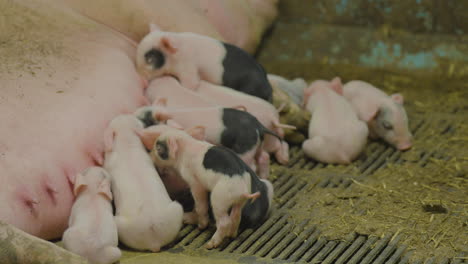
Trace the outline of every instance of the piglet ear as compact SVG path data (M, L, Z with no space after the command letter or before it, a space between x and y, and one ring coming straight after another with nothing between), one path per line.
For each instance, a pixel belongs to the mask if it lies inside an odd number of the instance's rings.
M159 136L161 133L154 131L153 132L150 126L149 128L141 130L140 130L136 132L146 149L151 150L153 147L156 140Z
M166 107L167 105L167 98L165 97L158 97L153 101L152 105L155 106L161 106Z
M203 126L196 126L191 128L186 131L189 135L198 140L205 140L205 127Z
M111 184L109 179L103 179L99 184L98 189L98 193L104 195L102 196L106 197L110 202L113 198L111 191Z
M115 132L111 127L107 127L105 131L104 132L104 148L105 152L109 152L112 151L115 134Z
M87 184L85 183L83 174L79 173L78 173L75 178L74 189L73 187L73 192L76 198L76 196L77 196L86 188Z
M306 107L308 100L312 93L312 89L308 88L305 88L303 92L303 99L302 106L303 108Z
M176 44L173 38L172 38L168 36L165 36L161 38L161 45L163 49L172 54L176 53L178 49Z
M169 150L169 156L171 159L175 159L177 155L178 149L179 148L177 140L175 137L168 137L167 140L167 142Z
M337 94L342 95L343 95L343 90L342 83L340 77L336 77L332 79L331 83L331 87Z
M149 24L150 32L157 31L162 31L160 27L157 25L153 23L151 23Z
M162 122L166 121L171 118L171 116L166 109L160 107L156 109L155 108L154 115L154 119Z
M167 120L166 125L168 125L170 127L177 129L183 130L183 126L178 123L172 119L168 119L170 120Z
M402 94L398 93L394 94L393 94L390 96L393 101L401 105L403 105L404 101L404 98Z
M381 111L380 108L374 108L376 109L367 113L366 114L363 118L365 122L369 122L371 120L376 119L380 112Z

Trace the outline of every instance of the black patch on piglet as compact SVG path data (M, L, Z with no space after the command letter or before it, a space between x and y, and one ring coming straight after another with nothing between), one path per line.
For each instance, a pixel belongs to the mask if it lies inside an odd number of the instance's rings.
M169 156L169 153L167 143L164 141L157 141L156 144L155 148L157 153L162 160L168 160Z
M205 169L215 171L213 172L221 173L230 177L236 176L242 176L246 171L248 167L233 151L227 148L220 146L213 146L206 151L203 161L203 165Z
M153 48L152 49L145 53L144 58L145 56L145 62L153 67L153 69L158 69L162 67L165 63L165 57L163 53L160 50Z
M271 102L272 98L272 87L268 81L266 73L263 67L256 61L254 57L249 54L245 51L238 47L227 43L223 43L226 53L222 63L224 70L222 78L223 85L234 89L241 92L261 98L267 101Z
M252 149L257 143L259 139L263 142L264 134L270 134L277 137L281 140L279 136L266 128L259 122L257 118L248 112L231 108L223 108L223 113L222 120L225 128L221 135L221 145L231 149L236 153L242 154Z
M144 112L143 116L139 116L138 118L143 124L145 129L146 128L150 126L158 124L157 123L154 119L151 111L148 111Z
M240 228L254 228L258 226L264 222L267 216L270 206L268 196L268 189L266 184L260 180L253 170L246 166L251 178L251 193L260 192L260 196L252 203L249 199L243 208L241 217Z

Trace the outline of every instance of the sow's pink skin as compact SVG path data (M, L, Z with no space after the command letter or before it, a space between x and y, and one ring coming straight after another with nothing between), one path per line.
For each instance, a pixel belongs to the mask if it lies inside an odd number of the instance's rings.
M253 52L264 30L276 15L276 0L233 0L225 1L201 0L188 1L184 0L121 1L122 5L117 8L105 8L114 5L115 1L105 0L100 2L104 8L98 10L91 8L96 2L88 0L72 1L8 1L6 5L13 8L2 9L10 19L5 20L6 28L18 28L12 37L33 40L29 43L35 47L44 47L46 52L39 52L34 56L17 50L28 60L33 58L33 71L27 64L20 68L13 52L11 60L2 59L2 70L0 76L0 119L3 123L0 127L0 209L0 219L30 234L45 239L60 238L66 228L74 200L73 185L75 175L86 168L101 163L103 151L102 133L110 120L118 114L131 112L143 104L143 90L134 62L136 47L128 38L138 41L148 33L148 22L155 22L168 31L191 31L218 38L225 35L225 40ZM17 43L11 41L0 48L13 48ZM15 10L24 10L21 16L16 16ZM168 9L177 11L177 16L171 15ZM35 21L34 28L30 26L31 17ZM34 137L30 134L34 126Z
M118 246L118 234L112 210L111 176L105 170L100 167L91 167L83 172L78 174L75 179L74 192L76 199L73 205L69 222L69 228L64 232L63 239L64 247L68 250L86 258L92 263L103 264L108 264L113 263L119 260L121 256L121 252Z
M342 95L342 85L340 80L337 76L331 82L320 80L312 82L310 86L304 90L304 107L311 112L312 116L309 126L309 139L303 142L302 147L306 155L312 158L325 163L331 163L348 164L358 156L365 147L368 134L368 130L367 125L358 118L352 107Z
M155 25L151 25L151 32L141 40L137 48L136 63L138 71L150 80L164 75L176 76L184 87L194 90L198 88L201 80L224 86L270 101L272 100L272 88L267 79L266 73L262 66L250 54L238 47L203 35L186 32L181 33L160 31Z
M170 131L166 131L156 136L157 140L151 153L153 160L157 166L168 167L173 167L190 187L195 203L195 210L191 213L187 213L184 217L185 222L191 224L198 224L199 228L204 229L208 224L208 192L211 192L211 201L217 229L210 241L206 245L207 249L219 246L225 237L236 237L238 228L241 222L241 215L245 213L249 224L251 220L259 223L264 220L270 210L273 193L273 188L270 182L258 179L254 172L232 151L223 147L218 147L206 142L193 139L194 132L191 136L183 131L174 129ZM248 199L257 199L248 211L242 210Z
M173 241L180 229L182 224L183 210L180 204L171 200L138 134L143 129L143 125L134 115L120 115L113 119L106 130L104 140L106 149L104 167L113 176L112 187L114 194L116 213L115 220L118 228L119 240L131 248L156 252L169 243Z
M344 95L352 105L357 113L359 118L367 123L370 131L370 135L375 138L381 138L398 149L404 150L411 149L413 137L408 127L408 120L406 112L403 106L403 95L397 93L389 96L379 89L368 83L356 80L345 84L343 89Z

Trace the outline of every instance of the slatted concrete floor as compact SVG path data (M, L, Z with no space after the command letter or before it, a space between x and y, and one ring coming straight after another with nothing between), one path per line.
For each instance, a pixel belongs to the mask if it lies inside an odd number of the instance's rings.
M316 188L333 188L340 187L347 188L355 184L352 179L357 180L363 180L388 164L408 162L401 158L401 152L390 147L381 142L370 142L361 158L354 162L354 166L332 166L306 159L302 151L297 146L291 148L291 157L288 167L275 165L272 179L275 189L275 208L271 216L265 223L255 230L249 229L241 231L236 239L224 242L219 248L209 251L203 247L214 233L214 227L204 231L199 230L194 226L185 226L168 252L182 252L210 257L218 255L245 263L278 262L333 263L408 263L412 252L407 250L408 245L400 243L401 235L388 234L382 238L364 236L353 233L340 240L328 240L321 236L321 229L306 219L298 223L292 220L289 211L295 207L299 196L312 192ZM424 140L435 133L449 136L453 131L454 124L447 118L434 116L411 116L411 129L415 137L419 140ZM436 149L427 148L416 150L419 158L416 162L419 166L424 167L430 158L449 159L450 157ZM422 259L413 263L428 263L455 264L468 263L466 259L468 254L461 252L459 257L451 259ZM308 170L310 174L307 178L294 176L300 171ZM359 168L359 173L350 170L355 167ZM327 167L335 167L328 172ZM427 132L431 126L431 134ZM320 173L315 173L320 169Z

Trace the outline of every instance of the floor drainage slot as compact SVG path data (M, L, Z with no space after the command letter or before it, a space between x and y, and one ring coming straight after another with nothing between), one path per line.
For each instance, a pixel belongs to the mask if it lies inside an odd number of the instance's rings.
M321 231L317 229L315 229L311 236L305 239L301 245L288 259L290 261L296 261L307 252L308 249L316 242L318 238L321 233Z
M348 263L351 264L357 264L361 259L371 248L375 243L378 240L377 237L370 237L366 242L352 257Z
M367 238L363 236L360 236L356 238L356 239L337 260L335 263L337 264L341 264L346 262L362 245L366 242Z
M291 231L280 241L278 243L265 257L272 258L277 258L288 246L289 245L298 237L300 233L304 232L304 228L305 228L309 221L310 220L304 220L298 225L294 227L293 227Z
M388 235L384 237L384 238L377 242L373 248L360 263L361 264L366 264L371 263L388 243L390 241L391 237L392 236Z
M292 223L287 223L284 227L271 238L262 248L255 253L256 254L262 257L264 257L270 252L283 241L287 234L288 234L292 231L294 227Z
M334 263L334 262L346 249L356 237L356 233L352 233L345 238L344 241L339 242L338 244L330 253L325 259L320 262L323 264L327 264Z
M312 257L313 257L324 247L327 242L327 240L321 237L318 238L318 239L310 249L306 251L306 252L300 260L309 262Z
M293 258L292 256L295 252L299 250L299 248L306 240L312 234L316 231L316 226L311 226L313 227L309 227L296 235L295 239L286 247L286 249L281 252L278 257L280 259L286 260L287 259L289 260Z
M268 231L267 231L259 237L257 237L256 241L249 247L247 248L242 252L247 254L248 255L252 255L259 251L267 242L271 240L274 235L278 233L282 229L288 225L286 225L288 217L288 215L284 215L279 221L275 222L273 226L270 227Z
M243 253L248 250L253 243L257 240L265 233L274 225L279 221L284 218L286 218L289 216L279 214L275 214L277 215L274 215L256 230L241 244L235 249L231 252Z

